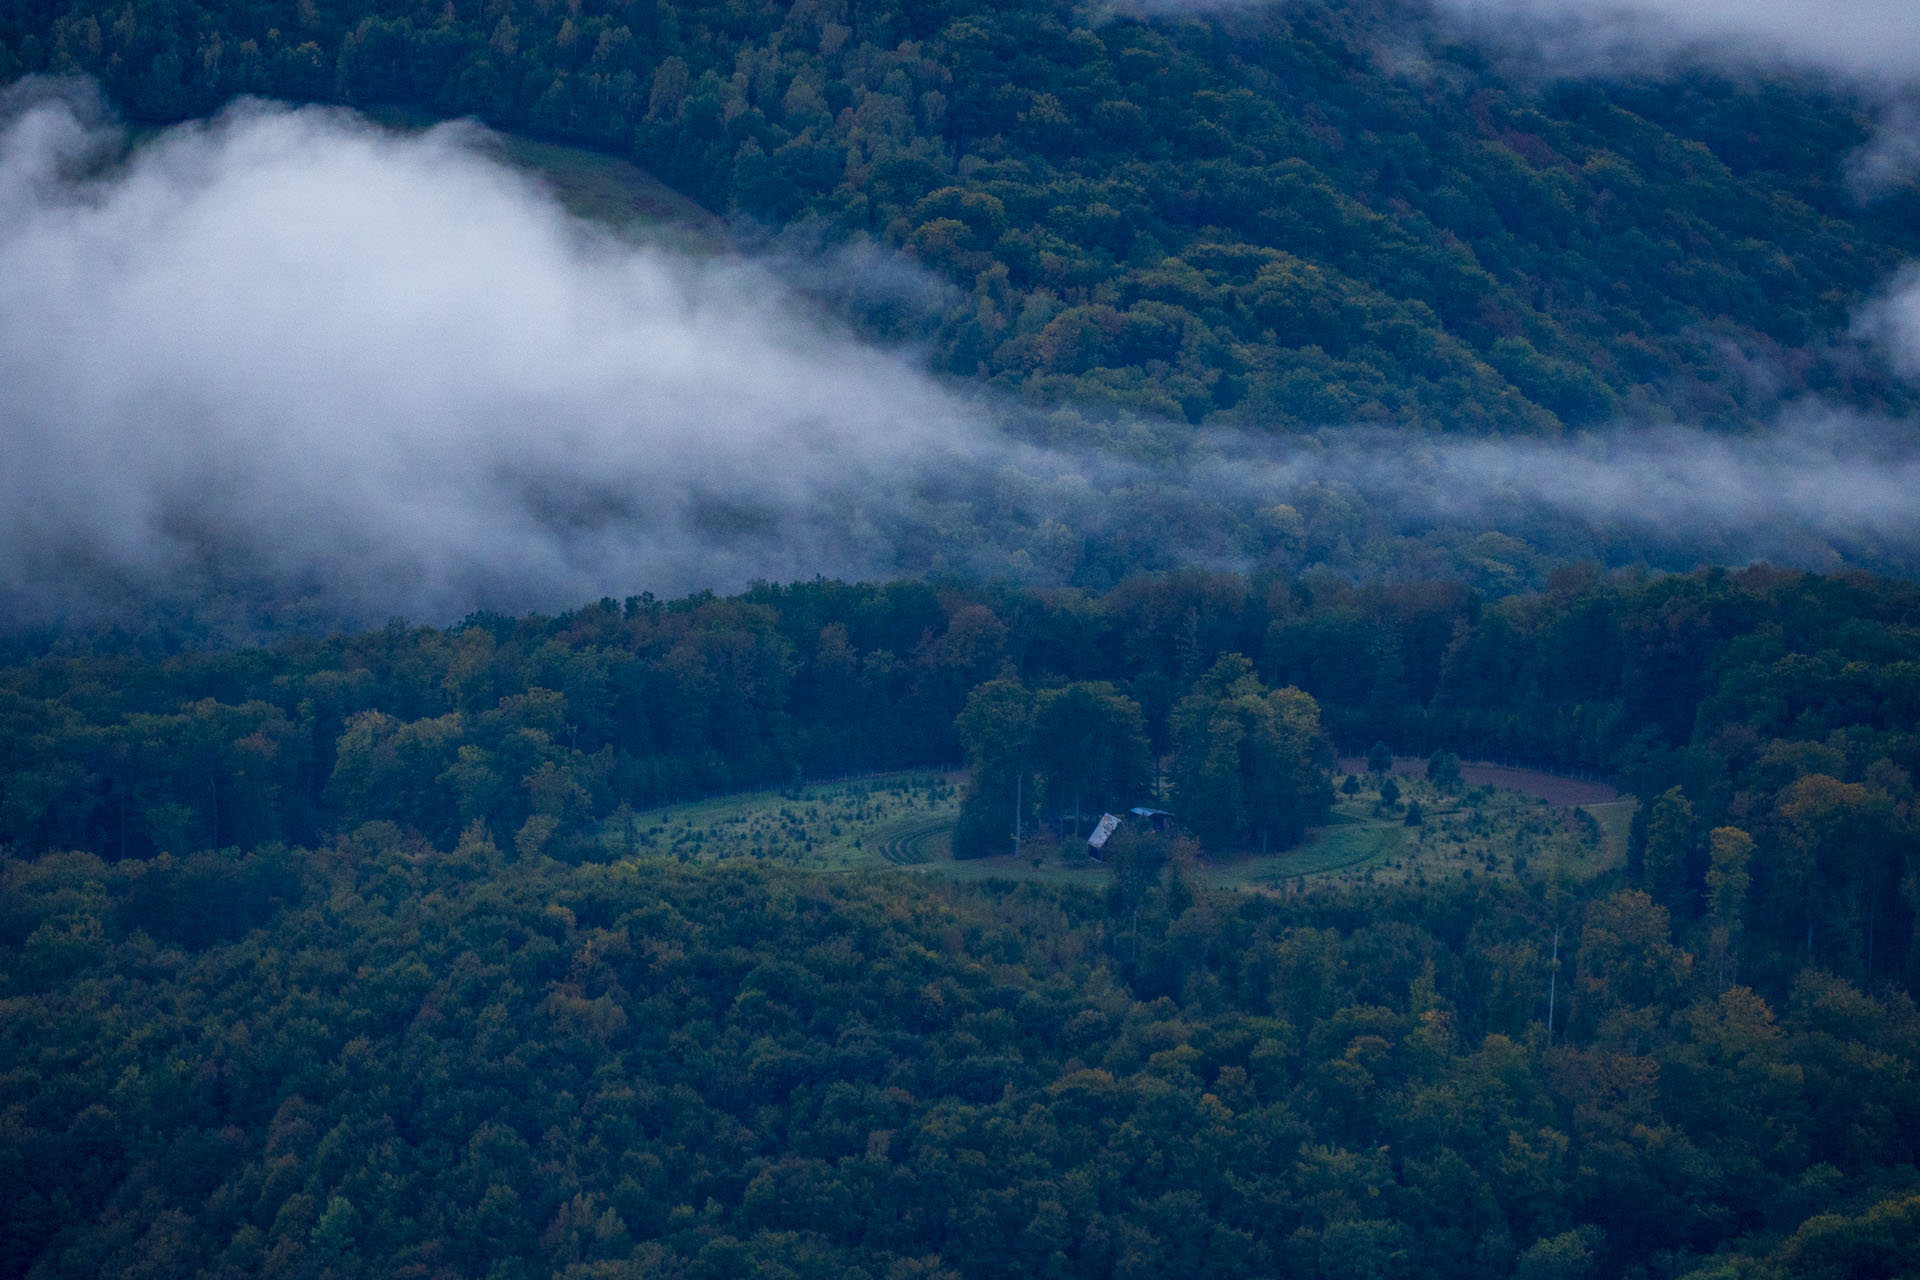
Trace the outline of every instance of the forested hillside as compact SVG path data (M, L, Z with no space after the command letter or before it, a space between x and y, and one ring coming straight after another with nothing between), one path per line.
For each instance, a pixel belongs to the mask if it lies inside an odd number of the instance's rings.
M1867 137L1861 112L1809 81L1711 76L1624 84L1517 77L1431 20L1418 4L1307 1L1145 17L1031 0L1008 3L803 0L791 5L653 0L517 0L448 4L361 0L29 0L0 12L0 81L30 72L88 72L137 118L162 122L211 112L238 93L478 116L493 124L628 155L715 210L774 227L806 223L809 246L863 237L909 255L951 286L928 305L852 289L863 324L930 343L937 365L1050 403L1111 404L1168 420L1290 427L1377 421L1442 430L1540 433L1622 417L1750 427L1804 394L1897 411L1909 403L1872 353L1852 350L1852 314L1917 247L1912 186L1863 202L1845 187L1844 158Z
M0 672L0 838L22 855L72 848L112 859L315 842L387 821L448 849L476 822L527 854L589 857L583 834L611 812L744 785L971 758L996 798L974 852L1010 830L1015 772L1031 817L1079 786L1088 805L1136 803L1149 773L1140 748L1171 758L1169 776L1216 850L1270 833L1282 843L1325 808L1313 772L1328 763L1317 734L1357 751L1380 739L1404 752L1495 755L1612 773L1649 804L1671 791L1650 889L1683 918L1703 912L1713 830L1736 827L1756 838L1751 928L1856 977L1911 975L1916 906L1911 782L1920 766L1920 587L1887 580L1758 570L1648 579L1568 571L1552 592L1490 602L1449 583L1357 588L1332 579L1258 582L1196 573L1133 581L1106 595L922 584L766 586L736 598L607 601L555 618L480 617L452 630L405 627L232 654L47 656Z
M1849 157L1897 141L1844 78L1673 57L1599 77L1522 65L1423 0L1074 4L1055 0L17 0L0 9L0 1095L0 1275L573 1280L1194 1280L1302 1275L1378 1280L1895 1280L1920 1274L1920 589L1920 561L1911 424L1920 335L1920 188L1889 161L1869 191ZM459 129L393 135L348 114L258 108L197 125L244 94L359 108L408 125L457 116L634 161L591 202L612 221L701 206L701 236L581 225ZM1464 783L1463 757L1607 777L1628 797L1578 810ZM1082 819L1163 804L1089 855Z
M975 1277L1894 1277L1912 1274L1920 1187L1920 965L1913 772L1920 759L1920 592L1907 583L1756 572L1648 580L1565 577L1554 593L1486 604L1454 586L1372 589L1191 575L1087 595L825 584L372 634L229 655L46 657L5 672L0 765L0 1274L968 1279ZM1315 697L1336 734L1607 764L1644 797L1626 868L1571 879L1547 856L1405 884L1266 896L1210 887L1193 844L1138 835L1103 890L792 869L774 860L686 866L663 854L611 855L578 825L611 803L748 778L944 756L981 734L981 705L1028 707L1037 760L1090 764L1043 746L1080 717L1169 746L1195 815L1219 816L1213 747L1272 718L1309 742Z
M1304 901L1197 894L1175 874L1149 887L1131 930L1131 903L1039 890L960 890L949 906L914 882L648 865L642 873L515 858L477 837L444 852L380 825L315 850L173 868L66 854L8 864L0 931L0 1270L11 1275L897 1277L1395 1277L1759 1275L1882 1277L1911 1274L1920 1130L1920 1018L1902 991L1863 987L1814 964L1780 986L1736 986L1670 935L1669 913L1633 889L1557 903L1543 881ZM168 900L252 879L255 912L193 932ZM1562 927L1556 1033L1547 1035L1544 986L1556 923ZM1771 1255L1751 1270L1731 1253Z

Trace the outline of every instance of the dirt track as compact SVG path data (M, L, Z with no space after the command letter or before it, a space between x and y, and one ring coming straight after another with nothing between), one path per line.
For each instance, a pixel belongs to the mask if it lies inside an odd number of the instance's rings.
M1568 777L1543 771L1524 769L1487 762L1461 762L1462 777L1469 785L1487 785L1515 791L1564 807L1610 802L1621 798L1618 790L1605 782ZM1418 757L1395 757L1391 773L1402 776L1425 777L1426 761ZM1340 769L1352 773L1366 773L1365 757L1352 756L1339 758Z

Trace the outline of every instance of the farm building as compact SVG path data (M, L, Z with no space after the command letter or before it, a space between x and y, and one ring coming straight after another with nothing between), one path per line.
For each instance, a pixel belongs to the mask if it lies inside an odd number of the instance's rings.
M1169 811L1153 808L1137 806L1129 810L1129 814L1139 825L1157 832L1163 832L1170 829L1174 815Z
M1095 856L1099 855L1112 835L1130 818L1138 829L1162 832L1170 829L1173 816L1169 811L1144 807L1133 807L1124 817L1110 813L1104 813L1087 841L1089 852Z

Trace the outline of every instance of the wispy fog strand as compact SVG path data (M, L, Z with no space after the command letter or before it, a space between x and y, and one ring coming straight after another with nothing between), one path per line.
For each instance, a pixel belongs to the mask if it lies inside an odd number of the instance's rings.
M1920 77L1920 25L1908 0L1672 0L1434 0L1441 7L1512 35L1530 37L1562 63L1593 68L1648 65L1680 56L1729 63L1789 65L1829 72L1849 80L1909 83Z
M1432 0L1438 11L1457 20L1477 39L1520 52L1529 60L1557 72L1601 76L1668 71L1677 65L1705 65L1733 72L1786 70L1823 76L1835 86L1857 95L1877 119L1872 137L1846 164L1848 183L1859 198L1869 199L1920 174L1920 14L1910 0L1541 0Z

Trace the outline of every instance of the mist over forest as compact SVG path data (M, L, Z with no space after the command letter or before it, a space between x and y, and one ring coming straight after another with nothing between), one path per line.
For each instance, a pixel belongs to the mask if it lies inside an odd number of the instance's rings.
M1902 0L29 0L0 6L0 1279L197 1276L299 1280L1223 1280L1310 1275L1358 1280L1904 1280L1920 1270L1920 25Z
M1914 433L1899 420L1812 394L1788 400L1747 428L1716 430L1672 414L1618 415L1513 436L1333 420L1285 429L1248 413L1186 429L1128 408L1067 399L1049 406L929 370L925 341L867 333L833 300L916 297L925 311L952 289L924 266L751 233L710 252L583 221L469 123L397 132L342 110L243 100L209 121L162 128L135 141L91 82L41 78L11 88L0 121L0 259L7 267L0 360L13 393L4 412L12 450L1 583L14 622L123 620L147 605L230 592L305 627L409 616L446 621L476 609L551 609L644 585L664 592L739 588L751 580L956 572L1105 588L1134 570L1198 563L1221 568L1463 574L1496 591L1540 585L1550 564L1578 559L1673 568L1754 562L1914 571ZM1859 300L1821 360L1880 360L1900 379L1920 367L1920 285L1903 269ZM1739 376L1758 386L1781 378L1764 360L1741 362Z

